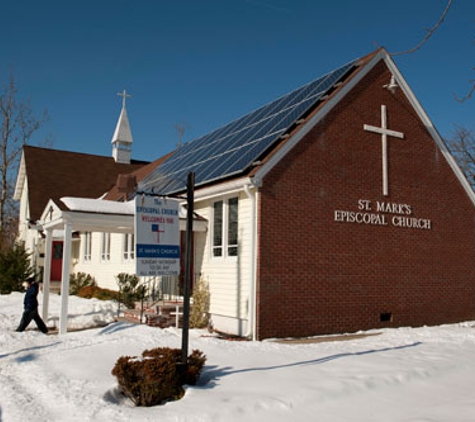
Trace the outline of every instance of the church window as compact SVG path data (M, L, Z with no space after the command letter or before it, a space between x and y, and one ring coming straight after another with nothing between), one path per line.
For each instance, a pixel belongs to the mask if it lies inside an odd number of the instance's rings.
M111 234L109 233L102 233L101 255L101 257L102 261L109 261L110 259L110 238Z
M222 256L223 250L223 205L223 201L218 201L213 204L213 256L218 257Z
M135 257L135 245L134 234L124 234L124 255L123 255L125 260L133 260Z
M85 232L84 237L84 253L83 255L84 261L91 261L91 251L92 239L91 232Z
M234 257L238 255L238 197L233 197L226 200L217 201L213 203L213 214L212 237L212 256L216 258L221 257Z
M227 239L228 251L228 256L237 256L238 252L238 198L236 197L228 200L228 235Z

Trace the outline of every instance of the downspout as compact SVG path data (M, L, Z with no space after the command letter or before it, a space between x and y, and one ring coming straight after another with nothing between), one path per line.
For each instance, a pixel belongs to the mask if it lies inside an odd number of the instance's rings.
M248 320L246 337L252 337L252 341L256 341L256 266L256 259L257 261L256 251L256 193L252 193L250 190L251 185L247 184L244 187L244 191L251 202L251 218L250 229L251 233L250 244L250 254L251 264L249 267L249 290L248 295L249 299L248 314Z

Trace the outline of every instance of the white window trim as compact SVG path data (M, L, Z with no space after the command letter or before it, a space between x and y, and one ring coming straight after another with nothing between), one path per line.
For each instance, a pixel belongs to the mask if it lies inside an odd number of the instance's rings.
M82 258L83 256L83 262L87 263L91 262L92 258L92 253L91 255L92 247L92 233L90 232L85 232L84 235L84 240L83 253Z
M111 233L107 232L103 232L102 234L101 249L101 261L104 262L110 262L110 255L111 237Z
M230 256L228 253L228 248L231 246L228 244L229 226L229 200L237 197L238 209L238 225L239 223L239 206L240 200L239 195L233 194L228 196L213 200L211 204L211 210L210 239L210 259L213 261L226 261L224 260L236 261L239 256L240 252L239 243L239 235L238 233L237 255ZM222 256L214 256L214 204L219 202L223 202L222 217Z
M123 260L129 262L134 261L135 259L135 238L133 233L129 234L125 233L123 237Z

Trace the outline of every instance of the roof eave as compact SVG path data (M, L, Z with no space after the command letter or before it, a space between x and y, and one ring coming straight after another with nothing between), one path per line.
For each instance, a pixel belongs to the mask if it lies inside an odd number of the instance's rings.
M258 168L252 176L252 181L254 185L261 186L264 178L287 154L296 144L308 134L310 130L328 114L341 100L355 86L372 70L377 63L390 57L385 49L380 48L369 60L346 81L338 89L321 107L313 116L309 118L307 122L302 125L297 132L293 135L271 156Z
M25 182L26 178L26 168L24 155L24 151L23 149L21 156L21 158L16 181L14 193L13 198L15 200L20 200Z

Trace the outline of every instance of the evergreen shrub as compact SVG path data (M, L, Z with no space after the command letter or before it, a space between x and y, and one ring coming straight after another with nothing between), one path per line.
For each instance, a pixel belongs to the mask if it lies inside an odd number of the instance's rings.
M76 273L78 274L70 274L70 282L69 295L77 295L81 289L85 288L83 287L96 286L97 284L95 278L88 274L81 272Z
M180 399L184 395L183 384L194 385L198 380L206 360L204 354L198 350L194 350L188 357L185 369L181 363L181 350L164 347L160 347L144 351L140 357L123 356L118 359L112 371L112 375L116 376L122 392L134 402L136 406L150 406L163 404L169 401Z
M192 297L193 301L193 305L190 312L190 328L205 328L209 326L209 319L210 295L209 286L207 282L202 278L200 278L193 288L193 292Z
M116 277L117 283L119 288L119 292L120 302L124 303L127 308L131 309L135 308L135 302L140 300L146 295L147 287L144 285L139 285L140 279L137 275L133 274L123 273L119 273Z
M30 262L30 255L26 250L23 244L18 243L7 249L3 250L0 254L0 294L8 294L14 291L22 291L22 283L28 278L33 276L34 272Z

